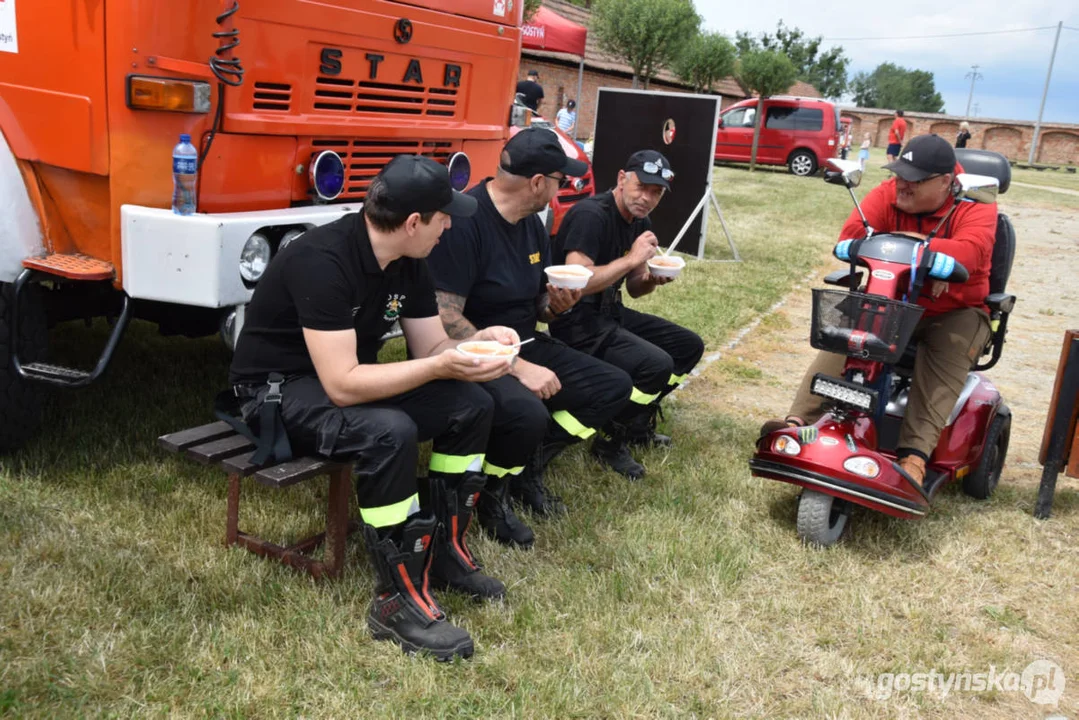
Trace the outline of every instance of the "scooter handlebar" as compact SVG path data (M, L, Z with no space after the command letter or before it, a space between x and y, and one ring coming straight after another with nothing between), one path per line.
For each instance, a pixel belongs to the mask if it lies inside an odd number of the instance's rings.
M928 275L934 279L947 282L962 283L966 282L969 278L969 273L967 269L952 256L942 252L935 252Z
M825 338L845 345L847 354L856 355L872 352L878 354L888 354L895 353L897 346L884 341L872 332L831 326L821 327L821 335Z

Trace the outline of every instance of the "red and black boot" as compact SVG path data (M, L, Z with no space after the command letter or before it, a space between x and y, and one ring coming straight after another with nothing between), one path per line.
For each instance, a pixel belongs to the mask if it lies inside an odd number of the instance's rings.
M473 473L460 478L450 478L433 474L429 479L432 505L441 526L436 537L431 574L432 585L437 589L452 589L466 594L477 600L501 599L505 594L505 585L500 581L483 573L481 565L467 545L466 535L486 481L485 475Z
M376 574L375 597L368 613L368 625L374 639L395 641L407 653L428 653L440 661L449 661L458 656L468 659L474 652L473 642L468 632L451 624L429 593L428 574L432 560L432 547L437 525L436 518L414 516L388 537L379 538L379 531L370 526L363 527L366 543Z

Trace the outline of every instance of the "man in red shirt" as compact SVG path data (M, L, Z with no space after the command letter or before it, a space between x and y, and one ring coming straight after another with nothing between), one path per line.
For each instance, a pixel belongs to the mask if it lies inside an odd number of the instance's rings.
M997 205L962 202L929 246L929 250L948 254L969 270L969 280L962 284L929 281L917 303L926 308L912 338L918 342L911 389L897 447L900 465L918 484L924 481L925 468L948 417L963 388L969 371L992 335L984 300L989 293L989 276L997 219ZM900 232L924 239L956 202L950 191L956 173L961 171L950 143L935 134L913 138L896 161L884 166L896 175L873 189L860 204L868 222L877 233ZM822 398L810 394L810 385L816 372L841 377L846 356L821 351L806 373L785 421L771 420L762 427L762 435L781 427L810 425L822 415ZM840 232L840 241L865 236L861 219L854 210Z
M889 163L894 162L899 154L900 149L907 135L907 123L904 118L904 110L895 110L895 118L889 132L888 140L888 144L886 152Z

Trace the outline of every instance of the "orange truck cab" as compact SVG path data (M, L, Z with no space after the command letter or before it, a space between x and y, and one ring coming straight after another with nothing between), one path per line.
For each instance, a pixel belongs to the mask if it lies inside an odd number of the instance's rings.
M520 49L522 0L188 0L179 3L162 0L0 0L0 452L13 449L30 437L40 422L39 392L44 385L75 387L91 383L104 369L130 317L156 321L163 332L199 336L221 331L227 343L235 343L246 303L274 252L306 230L357 210L372 177L397 153L422 153L448 165L459 189L494 171L501 146L507 138ZM114 317L113 331L93 371L48 364L45 328L62 321L101 316ZM196 214L172 213L172 148L187 133L199 152Z

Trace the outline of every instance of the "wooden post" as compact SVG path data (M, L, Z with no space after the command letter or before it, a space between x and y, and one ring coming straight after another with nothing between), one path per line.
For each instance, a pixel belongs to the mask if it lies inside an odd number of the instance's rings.
M238 533L238 510L241 485L241 474L232 471L228 476L227 507L226 546L236 545Z
M349 520L349 502L352 489L352 464L347 464L339 466L330 472L329 491L327 501L327 521L323 563L325 574L332 578L338 577L343 569Z
M1073 464L1079 465L1079 452L1076 448L1077 426L1076 420L1079 415L1079 331L1071 330L1066 333L1058 368L1051 403L1043 437L1040 461L1044 466L1034 515L1041 519L1047 519L1051 511L1058 473L1066 466L1071 470ZM1075 456L1072 463L1068 462L1069 455Z

